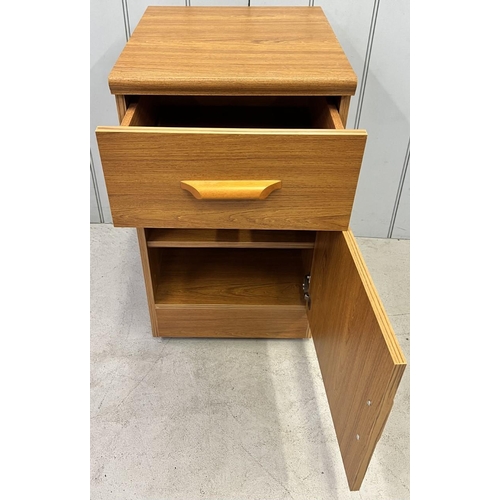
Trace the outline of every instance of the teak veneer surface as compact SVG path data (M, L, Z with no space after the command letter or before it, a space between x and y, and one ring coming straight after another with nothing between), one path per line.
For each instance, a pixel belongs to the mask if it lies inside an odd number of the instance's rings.
M229 230L179 229L149 229L147 235L147 247L196 247L207 248L211 247L218 248L305 248L314 248L315 237L316 233L308 231L285 231L235 230Z
M211 7L148 7L109 75L109 87L113 94L145 95L149 94L240 95L354 95L357 83L356 75L320 7Z
M394 396L405 368L406 362L351 231L318 233L311 275L310 292L312 306L308 313L311 330L349 485L352 490L359 490L376 445L391 409Z
M156 283L156 273L159 263L157 257L157 253L153 254L148 251L145 228L137 228L137 235L140 252L144 278L152 329L153 336L158 336L158 328L155 309L154 296L154 291Z
M308 337L308 324L305 306L261 305L216 305L183 305L179 304L169 305L160 304L156 306L156 313L158 324L158 336L173 337L205 337L228 338L304 338Z
M176 248L164 248L162 252L161 273L155 293L155 304L229 304L252 305L288 305L305 307L302 297L301 287L303 278L301 250L251 249Z
M251 129L197 129L132 127L98 127L97 136L114 225L125 227L147 227L241 229L344 230L348 227L366 140L366 132L355 130L315 130L293 131ZM276 179L282 181L282 188L274 192L265 200L238 200L234 201L198 200L181 188L181 181L186 180L229 180Z

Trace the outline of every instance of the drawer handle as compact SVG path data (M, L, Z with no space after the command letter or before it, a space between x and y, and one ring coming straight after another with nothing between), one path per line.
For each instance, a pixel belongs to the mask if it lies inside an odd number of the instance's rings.
M281 189L281 180L242 180L238 181L230 180L207 180L205 181L201 180L199 181L181 181L181 188L191 193L196 199L211 200L255 200L267 198L271 192Z

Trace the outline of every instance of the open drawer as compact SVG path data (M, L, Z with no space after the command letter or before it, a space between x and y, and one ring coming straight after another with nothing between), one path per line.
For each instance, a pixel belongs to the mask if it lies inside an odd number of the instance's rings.
M130 103L120 127L98 127L96 132L114 224L127 227L248 229L342 230L348 229L349 221L366 140L366 132L362 130L344 130L336 105L322 97L189 97L143 96L136 102Z

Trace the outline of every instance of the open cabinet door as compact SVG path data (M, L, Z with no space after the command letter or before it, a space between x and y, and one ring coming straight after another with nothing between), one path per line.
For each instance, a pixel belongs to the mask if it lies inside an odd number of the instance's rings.
M340 232L318 232L311 274L310 291L311 307L308 311L310 326L350 489L359 490L376 445L391 409L394 397L405 368L406 362L368 272L353 235L350 231Z

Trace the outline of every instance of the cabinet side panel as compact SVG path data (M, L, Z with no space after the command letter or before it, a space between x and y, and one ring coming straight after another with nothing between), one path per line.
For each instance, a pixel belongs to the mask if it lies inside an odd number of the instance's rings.
M127 107L126 104L125 96L121 95L120 95L115 96L115 97L117 112L119 123L121 123L125 115Z
M155 277L158 273L159 259L155 257L154 252L150 257L148 250L145 231L145 228L137 228L137 233L143 270L145 284L152 329L153 336L159 336L157 319L155 306L154 291L154 281ZM157 253L159 249L149 249Z
M351 97L349 96L343 96L340 98L339 109L339 114L341 119L345 129L346 127L347 129L347 121L349 112Z

